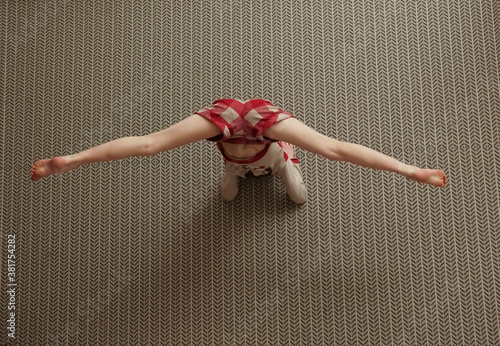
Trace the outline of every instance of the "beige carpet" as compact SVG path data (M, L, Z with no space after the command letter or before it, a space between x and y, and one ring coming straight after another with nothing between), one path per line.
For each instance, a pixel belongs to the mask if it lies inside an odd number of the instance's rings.
M497 0L373 1L122 1L0 0L1 204L1 344L30 345L500 345L500 200L500 10ZM32 183L28 171L37 159L72 154L120 137L147 135L172 125L219 98L265 98L328 137L361 144L418 167L444 169L449 182L445 190L412 182L397 174L334 161L297 149L308 192L308 202L297 206L287 196L278 176L241 181L238 197L230 204L221 199L219 188L224 162L214 144L204 140L153 156L91 164ZM9 338L8 234L15 234L15 297L15 339Z

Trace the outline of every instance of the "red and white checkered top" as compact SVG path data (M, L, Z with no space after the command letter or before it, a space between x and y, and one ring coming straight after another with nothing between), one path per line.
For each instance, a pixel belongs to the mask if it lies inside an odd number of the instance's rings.
M273 105L270 101L263 99L251 99L244 101L236 99L218 99L213 102L211 106L194 112L194 114L198 114L218 126L224 133L207 139L208 141L219 142L224 142L238 144L262 144L276 142L278 141L267 137L263 135L270 126L280 121L294 116L290 113L285 111Z

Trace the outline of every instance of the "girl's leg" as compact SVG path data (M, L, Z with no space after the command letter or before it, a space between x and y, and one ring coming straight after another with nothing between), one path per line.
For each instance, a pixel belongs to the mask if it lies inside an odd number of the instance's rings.
M87 163L117 160L135 156L151 156L163 151L173 149L192 142L207 138L213 137L222 132L217 126L197 114L194 114L189 117L175 124L164 130L145 136L138 136L119 138L114 140L83 151L79 153L62 157L55 157L51 159L39 160L35 163L31 171L31 179L34 181L46 176L53 174L65 172Z
M31 179L35 181L49 175L65 172L73 169L83 164L97 162L116 160L133 156L145 156L147 152L147 141L145 136L128 137L120 138L114 140L83 151L79 153L71 155L49 159L40 160L36 161L31 171Z
M294 118L289 118L276 123L267 130L265 135L270 138L287 142L297 146L303 149L323 156L330 160L345 161L366 167L394 172L402 175L409 179L422 183L430 184L439 187L443 187L447 184L447 179L444 172L439 169L422 169L416 166L408 165L393 158L364 146L352 143L339 141L328 137L318 132Z
M358 144L346 142L338 141L336 152L338 156L338 160L350 162L359 165L370 168L395 172L400 174L411 180L432 185L439 187L444 187L448 181L445 174L442 170L436 169L422 169L416 166L404 164L396 159L369 148Z

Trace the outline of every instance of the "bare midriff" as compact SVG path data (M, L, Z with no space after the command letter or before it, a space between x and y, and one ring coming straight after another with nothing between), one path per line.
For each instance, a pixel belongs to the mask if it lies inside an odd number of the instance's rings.
M233 158L242 159L250 158L254 156L266 148L266 144L253 144L249 145L241 144L237 144L221 142L222 145L227 155Z

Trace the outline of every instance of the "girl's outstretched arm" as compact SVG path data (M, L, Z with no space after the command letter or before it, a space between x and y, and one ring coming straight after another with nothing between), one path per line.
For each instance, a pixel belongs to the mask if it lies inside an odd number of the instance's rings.
M266 136L277 140L281 140L295 145L306 150L323 156L330 160L345 161L366 167L394 172L402 175L409 179L428 184L440 187L444 187L447 182L446 176L442 170L436 169L421 169L418 167L405 164L391 157L361 145L347 142L339 141L319 133L295 118L289 118L272 125L266 132Z
M119 138L114 140L83 151L79 153L62 157L54 157L51 159L40 160L36 161L31 171L31 180L36 181L43 177L53 174L65 172L87 163L117 160L134 156L151 156L163 151L169 150L203 139L215 136L222 132L219 128L208 120L197 114L194 114L189 117L161 131L151 134L143 136L136 136Z

